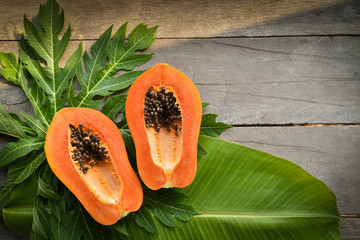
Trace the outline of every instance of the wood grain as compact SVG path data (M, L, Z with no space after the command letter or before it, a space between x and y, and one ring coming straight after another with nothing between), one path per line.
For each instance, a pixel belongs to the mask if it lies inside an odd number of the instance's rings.
M344 218L343 221L343 223L341 223L341 232L343 240L359 240L360 238L360 218Z
M148 51L153 51L155 54L151 61L140 68L149 68L159 62L166 62L188 75L197 84L203 102L210 102L209 111L221 115L220 120L233 125L256 124L349 123L360 123L360 37L348 37L293 37L249 39L236 38L216 39L194 39L190 40L170 39L158 39ZM27 100L19 88L0 80L0 100L8 110L28 109L20 104ZM18 52L18 42L4 41L0 43L0 51ZM78 47L79 41L72 41L65 55L65 59ZM93 41L83 41L84 47L89 49Z
M312 175L321 180L330 187L335 194L337 198L339 210L341 214L352 214L360 212L360 191L359 193L360 177L359 173L360 165L359 157L360 155L360 126L338 126L334 127L236 127L225 132L221 138L231 141L250 147L267 152L272 154L289 160L299 165Z
M118 27L123 23L129 21L131 28L141 22L145 22L151 26L159 25L158 38L165 38L224 37L262 36L319 35L347 35L360 34L360 2L356 0L324 0L320 1L306 0L302 1L294 0L280 0L276 1L268 0L255 1L249 0L200 0L196 1L188 0L175 1L159 0L136 0L132 1L120 0L85 0L81 1L65 0L58 0L64 10L67 23L71 23L73 30L72 39L96 39L111 25ZM23 18L24 12L30 19L36 16L40 4L46 0L14 0L10 1L4 0L0 8L0 40L10 40L19 39L24 32L23 27Z

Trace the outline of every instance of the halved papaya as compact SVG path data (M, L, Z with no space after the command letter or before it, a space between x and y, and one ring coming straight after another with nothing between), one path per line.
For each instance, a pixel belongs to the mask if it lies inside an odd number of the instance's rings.
M105 225L110 225L116 223L121 217L125 216L130 212L138 210L142 204L143 194L141 185L128 160L124 143L120 132L116 126L107 116L96 110L84 108L65 108L57 112L47 132L45 143L45 151L48 163L54 173L69 189L79 200L85 208L96 221Z
M181 188L190 184L195 177L197 165L197 144L201 122L202 108L200 96L196 87L192 81L182 73L174 68L166 64L158 64L145 72L136 79L129 90L125 108L127 122L135 144L138 170L141 178L147 187L154 190L161 188L177 187Z

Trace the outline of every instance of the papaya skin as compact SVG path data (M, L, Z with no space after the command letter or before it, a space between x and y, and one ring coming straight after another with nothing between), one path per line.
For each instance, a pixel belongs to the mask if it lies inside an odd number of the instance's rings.
M128 160L124 143L120 132L116 126L107 116L96 110L84 108L65 108L57 112L48 130L45 141L45 151L48 162L53 172L63 183L79 200L92 217L98 222L104 225L110 225L115 223L130 212L138 210L142 204L143 194L141 185ZM69 123L76 126L82 122L85 129L90 128L100 139L107 149L109 157L109 162L102 161L91 167L88 164L89 169L86 174L79 170L79 166L71 157L71 151Z
M193 180L196 174L197 162L197 145L201 122L202 112L202 108L200 96L193 82L181 72L166 64L160 63L145 72L137 78L130 88L127 99L125 109L128 125L135 144L138 170L141 178L145 185L151 189L156 190L162 188L175 187L182 188L188 186ZM182 130L175 137L174 133L168 133L163 126L159 133L153 128L146 127L144 119L144 107L145 95L149 87L157 90L163 87L168 91L172 91L178 102L182 117L181 126ZM170 145L164 142L170 142Z

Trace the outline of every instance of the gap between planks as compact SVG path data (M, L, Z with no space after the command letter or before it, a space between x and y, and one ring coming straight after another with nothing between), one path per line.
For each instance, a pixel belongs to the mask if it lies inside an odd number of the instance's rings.
M342 213L341 218L360 218L360 214L343 214Z

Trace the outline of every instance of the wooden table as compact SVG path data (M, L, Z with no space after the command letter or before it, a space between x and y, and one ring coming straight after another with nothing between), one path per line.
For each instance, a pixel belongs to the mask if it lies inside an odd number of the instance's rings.
M198 87L203 101L212 103L206 111L218 114L220 120L235 126L223 134L222 138L284 157L301 166L311 174L324 182L335 192L343 222L341 226L344 239L360 239L360 52L360 1L334 0L313 1L281 0L275 1L227 0L175 1L159 0L155 1L141 0L130 1L102 0L85 0L81 1L59 0L60 5L64 8L67 23L71 23L73 31L70 47L65 56L65 60L81 40L86 49L113 23L115 29L128 20L130 30L142 21L151 26L159 25L156 41L148 51L156 53L151 61L140 67L145 69L159 62L165 62L179 69L191 78ZM45 1L2 0L0 7L0 51L18 53L18 41L23 32L23 13L32 19L37 13L39 4ZM0 101L8 111L19 113L21 110L32 114L30 105L21 89L0 78ZM0 222L0 239L23 239L8 231L2 222ZM1 135L0 147L13 140ZM6 168L1 170L1 184L5 182Z

